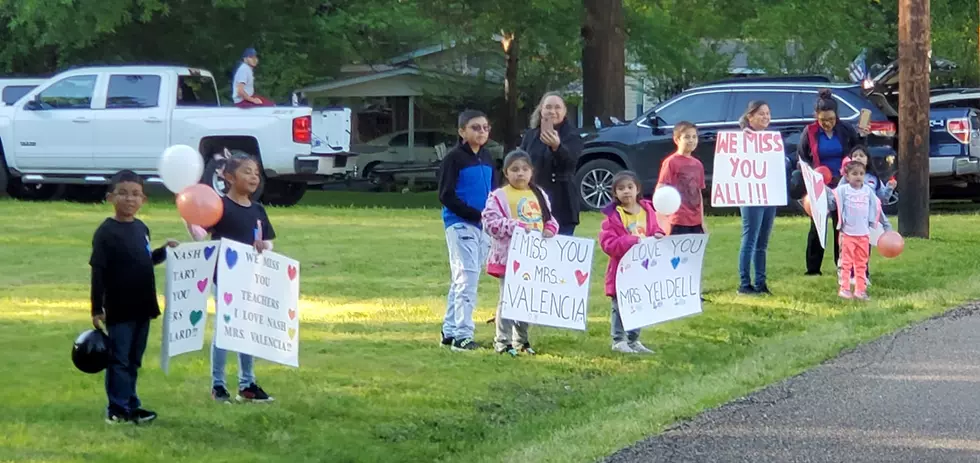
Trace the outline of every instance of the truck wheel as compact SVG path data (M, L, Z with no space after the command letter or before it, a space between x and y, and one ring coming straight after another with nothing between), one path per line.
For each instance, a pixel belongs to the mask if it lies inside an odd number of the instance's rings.
M100 203L105 200L108 189L106 186L92 185L67 185L65 191L65 199L71 202L88 203Z
M213 154L206 162L200 183L206 184L210 186L217 192L219 196L224 197L228 190L228 184L219 174L225 166L226 160L222 158L216 160ZM260 182L256 192L252 195L255 200L262 197L263 191L266 185L266 179L263 172L260 176ZM239 154L249 154L239 150L230 150L232 155Z
M2 151L0 151L0 198L4 197L8 195L8 188L9 184L10 176L9 170L7 168L5 159L4 155Z
M307 184L302 182L290 182L282 180L272 179L266 181L264 192L261 201L263 204L286 207L296 205L303 197L307 189Z
M25 201L40 201L57 200L61 198L65 190L65 185L51 184L30 184L24 183L18 178L11 178L9 181L7 191L9 195L17 199Z
M576 175L576 184L583 210L600 210L612 201L612 179L614 175L624 169L620 164L607 159L597 159L588 162L579 169Z

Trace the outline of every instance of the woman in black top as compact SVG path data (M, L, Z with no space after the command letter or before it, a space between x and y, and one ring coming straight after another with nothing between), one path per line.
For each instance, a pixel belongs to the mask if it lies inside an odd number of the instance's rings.
M577 130L566 118L567 109L564 101L558 93L550 92L545 94L532 114L530 121L530 128L524 135L520 148L530 154L534 164L534 183L544 189L550 198L553 214L559 224L559 234L571 236L579 222L580 200L576 192L574 181L577 160L583 148L583 142Z

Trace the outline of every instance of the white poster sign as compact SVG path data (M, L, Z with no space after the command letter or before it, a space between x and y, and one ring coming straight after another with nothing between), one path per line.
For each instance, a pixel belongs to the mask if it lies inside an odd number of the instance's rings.
M165 290L165 311L163 321L161 353L161 369L168 374L170 358L189 352L201 350L204 343L204 334L207 316L207 305L218 255L219 241L184 243L175 248L167 248Z
M828 207L828 200L827 195L832 193L825 184L823 175L817 172L803 161L799 161L799 166L806 189L806 193L809 200L810 208L810 215L815 225L817 231L821 246L826 248L826 238Z
M713 207L770 206L785 206L788 201L786 185L785 150L780 132L774 131L722 131L718 133L716 141L711 195Z
M518 229L513 235L508 253L508 262L502 299L502 318L548 326L581 330L586 330L586 323L590 280L595 244L593 240L563 236L545 238L538 232L525 232Z
M218 348L247 354L289 366L298 367L299 337L299 262L268 250L260 254L251 246L222 238L218 268L216 306L216 343Z
M617 298L624 329L632 330L691 315L701 313L701 280L704 254L708 239L706 234L668 236L660 239L651 237L641 240L621 259L616 276Z

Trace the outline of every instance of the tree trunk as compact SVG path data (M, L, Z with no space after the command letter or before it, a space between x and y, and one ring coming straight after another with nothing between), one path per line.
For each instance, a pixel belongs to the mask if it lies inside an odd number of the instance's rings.
M519 117L518 90L517 81L518 77L520 48L518 35L515 33L504 38L502 42L506 56L505 89L506 114L504 132L504 146L508 152L518 146L519 132L523 124L518 121Z
M929 0L899 0L899 100L899 159L898 182L901 192L898 206L899 216L899 232L906 237L929 238L930 187L929 170L929 143L930 73L929 54L931 41L930 34L930 9Z
M582 59L583 79L583 116L582 127L593 127L595 118L599 117L605 126L610 123L610 117L624 119L625 109L625 19L622 0L584 0L585 17L581 32L583 43Z

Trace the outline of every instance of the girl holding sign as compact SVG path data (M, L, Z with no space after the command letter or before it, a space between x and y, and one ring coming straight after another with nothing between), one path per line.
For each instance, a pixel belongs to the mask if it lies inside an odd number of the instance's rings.
M766 281L767 276L766 271L767 249L777 210L777 206L744 206L739 208L742 221L742 229L739 262L740 285L737 293L744 294L771 294ZM750 102L745 112L739 121L742 130L764 131L768 128L771 118L770 108L766 102L757 100ZM753 286L750 269L753 263L755 268L755 282Z
M223 213L220 221L206 232L195 224L190 227L191 234L197 240L204 239L209 231L213 241L225 238L254 246L257 252L273 249L272 241L276 235L263 206L250 199L257 190L260 182L259 167L255 159L245 154L236 154L228 159L223 172L223 178L229 185L229 191L223 198ZM250 355L239 353L239 379L237 400L241 401L270 402L275 400L255 383L254 358ZM227 351L217 348L215 335L211 348L212 380L212 399L221 402L228 402L231 397L225 385L225 369L227 358ZM216 292L218 287L216 273L214 281Z
M640 198L641 185L637 176L631 171L623 171L614 176L612 187L614 195L613 202L602 211L606 216L601 226L599 241L601 248L610 258L606 273L605 284L606 295L612 298L611 324L612 350L623 353L654 353L639 342L640 329L625 331L620 315L616 290L616 273L620 261L634 245L644 238L650 236L661 238L665 235L657 221L657 214L651 201Z
M491 193L482 214L483 229L490 235L493 241L487 265L487 273L500 279L501 294L496 317L496 333L494 343L495 351L517 357L519 351L513 346L518 345L521 352L530 355L535 354L528 337L528 323L502 318L502 303L504 299L504 277L506 273L508 252L511 238L517 229L522 229L526 232L536 231L541 232L546 239L552 237L559 231L559 225L552 213L549 198L541 188L532 183L533 173L532 160L528 153L518 149L508 154L504 160L503 167L507 184Z

